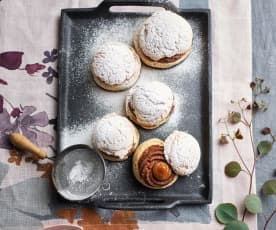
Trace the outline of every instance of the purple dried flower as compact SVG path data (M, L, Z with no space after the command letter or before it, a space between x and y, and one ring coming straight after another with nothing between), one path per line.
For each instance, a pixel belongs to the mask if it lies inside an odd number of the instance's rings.
M6 109L4 108L2 112L0 114L0 148L9 149L13 148L12 147L9 141L9 134L12 132L18 131L18 122L16 122L16 121L12 123L10 120L10 115Z

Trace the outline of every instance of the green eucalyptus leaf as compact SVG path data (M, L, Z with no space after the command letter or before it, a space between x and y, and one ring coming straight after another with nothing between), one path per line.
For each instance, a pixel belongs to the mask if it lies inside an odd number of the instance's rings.
M261 200L258 196L254 194L249 194L251 195L247 195L245 199L245 206L248 211L253 214L260 213L262 209L262 204Z
M219 222L223 224L227 224L234 220L237 220L238 215L237 210L237 209L234 204L228 203L222 203L217 206L215 210L215 215L218 221Z
M243 222L241 221L233 221L228 224L227 225L224 229L225 230L249 230L248 226Z
M235 161L232 161L228 163L225 167L225 174L229 177L236 177L239 173L241 171L241 167L239 163Z
M276 180L274 179L275 180L270 180L266 181L262 187L262 190L265 195L274 195L272 194L276 195Z
M271 151L272 147L272 142L268 141L262 141L258 144L257 148L260 155L265 155L269 153Z

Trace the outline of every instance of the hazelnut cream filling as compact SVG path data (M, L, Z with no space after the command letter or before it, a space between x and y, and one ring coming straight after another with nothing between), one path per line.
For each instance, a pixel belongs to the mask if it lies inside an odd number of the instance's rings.
M135 110L132 106L130 102L128 104L129 109L133 116L137 119L135 112ZM174 110L175 105L173 104L171 107L169 114L166 116L169 117L171 115Z
M175 176L176 176L173 172L170 166L166 161L163 152L165 147L157 145L153 145L143 151L141 158L140 158L138 163L139 173L144 182L148 185L152 187L158 187L167 185L172 182Z
M181 54L177 54L171 57L165 57L159 60L158 61L158 62L163 63L169 63L174 62L181 58L185 53ZM150 59L148 56L147 57Z
M162 63L170 63L174 62L178 60L183 56L191 50L189 48L189 50L181 54L177 54L171 57L165 57L161 59L157 60L157 62ZM147 56L143 53L146 57L153 61L155 61L150 58L150 57Z

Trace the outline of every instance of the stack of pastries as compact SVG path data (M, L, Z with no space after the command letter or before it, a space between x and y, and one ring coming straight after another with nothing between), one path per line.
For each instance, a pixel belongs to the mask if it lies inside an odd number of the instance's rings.
M134 49L126 44L119 42L108 42L98 48L94 56L91 66L91 70L93 78L97 85L108 91L121 91L131 88L128 93L125 99L125 116L114 113L107 114L97 121L92 136L92 146L106 159L112 161L122 161L128 159L133 153L132 164L133 174L138 181L143 185L152 189L163 189L168 187L175 183L179 176L189 175L195 171L199 163L201 153L199 145L196 139L191 135L182 131L173 131L164 141L154 138L145 141L139 145L139 132L135 124L147 130L156 129L167 121L175 108L175 103L173 91L165 84L157 81L134 85L138 81L141 70L141 61L148 66L161 69L170 68L180 63L190 54L192 47L193 33L190 24L182 17L170 11L164 10L155 13L147 19L137 28L133 37Z

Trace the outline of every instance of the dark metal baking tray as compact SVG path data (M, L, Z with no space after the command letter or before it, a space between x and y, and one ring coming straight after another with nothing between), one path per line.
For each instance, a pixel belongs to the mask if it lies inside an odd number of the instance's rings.
M139 129L141 136L141 142L149 138L156 137L164 140L175 129L187 131L196 137L201 147L202 153L201 159L198 169L190 176L181 178L172 186L164 190L157 191L146 188L139 184L132 175L131 164L131 158L123 162L106 162L107 172L103 186L94 196L79 203L83 204L105 208L141 210L152 209L167 209L182 204L201 204L210 203L212 199L212 107L211 65L210 14L209 10L195 9L184 10L175 8L170 2L162 3L146 1L105 1L95 8L81 9L62 9L59 43L59 96L58 119L58 151L61 151L70 144L77 144L70 131L85 129L94 119L100 117L109 112L121 112L122 108L114 101L117 96L121 100L120 93L111 93L98 88L91 78L89 67L95 46L108 40L116 40L131 43L132 34L139 23L147 17L149 13L133 12L116 13L109 11L110 7L130 5L135 6L159 6L176 12L187 19L193 28L194 35L192 52L186 60L177 66L167 70L158 70L142 66L141 80L161 80L170 86L177 96L176 105L178 109L168 122L159 128L151 131ZM84 135L79 135L77 140L78 144L86 144L82 139Z

